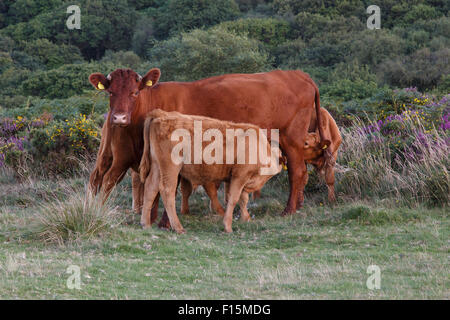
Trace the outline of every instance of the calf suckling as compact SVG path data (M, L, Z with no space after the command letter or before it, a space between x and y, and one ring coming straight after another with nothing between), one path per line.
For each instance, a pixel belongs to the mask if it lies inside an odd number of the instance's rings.
M277 145L268 141L265 131L254 125L229 122L206 117L186 115L176 112L167 112L157 109L149 113L144 125L144 150L139 169L141 181L145 183L144 200L141 219L141 223L145 229L150 226L150 214L155 197L160 193L172 228L178 233L185 232L176 214L175 200L178 178L180 176L195 185L217 184L221 182L229 183L228 201L224 217L225 232L232 232L232 216L235 205L239 202L242 220L249 220L249 215L247 210L248 194L261 189L270 178L281 171L280 157L281 153Z

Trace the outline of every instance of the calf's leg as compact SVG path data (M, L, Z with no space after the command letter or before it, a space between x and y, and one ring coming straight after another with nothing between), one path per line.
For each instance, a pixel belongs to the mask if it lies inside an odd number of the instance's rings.
M251 218L247 208L248 201L249 199L249 195L247 192L243 191L242 192L239 201L239 203L241 215L240 217L241 221L243 221L247 222L251 220Z
M185 233L185 231L181 224L179 220L176 212L175 199L177 186L177 182L178 172L175 174L166 174L161 171L160 190L161 196L164 204L171 227L178 233Z
M239 199L244 185L239 179L235 178L231 180L229 188L227 207L224 217L224 220L225 232L230 233L232 232L232 225L233 211L235 207L235 206Z
M325 180L327 185L328 191L328 200L330 203L334 203L336 200L334 185L335 181L334 166L330 166L325 169Z
M150 173L147 177L145 181L145 191L143 199L143 205L141 219L141 225L145 228L149 228L153 222L151 219L151 212L154 205L155 200L158 195L160 184L160 176L159 169L155 164L151 169Z

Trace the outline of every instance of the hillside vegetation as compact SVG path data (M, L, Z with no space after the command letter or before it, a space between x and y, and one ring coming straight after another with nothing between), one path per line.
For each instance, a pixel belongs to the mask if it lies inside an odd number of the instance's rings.
M3 0L0 4L0 242L0 298L384 298L449 298L448 257L450 186L450 61L450 1L441 0L380 0L375 3L381 8L381 30L368 30L366 9L374 1L358 0L78 0ZM105 206L84 193L100 141L100 130L109 107L108 95L93 88L87 78L93 72L109 73L118 68L131 68L143 75L152 67L161 68L161 81L190 81L220 74L300 69L310 74L320 88L321 103L335 118L343 136L336 173L337 204L332 206L326 202L326 185L311 168L302 213L288 218L279 217L289 193L286 171L270 181L262 191L262 198L251 203L252 223L237 223L234 234L223 235L221 221L209 213L207 196L201 189L191 199L191 215L180 218L188 233L181 236L154 228L143 232L131 210L131 183L128 175ZM383 289L372 292L365 287L366 269L371 264L381 265ZM66 268L74 263L82 268L83 291L66 288ZM69 30L66 25L68 5L78 5L81 10L81 29Z

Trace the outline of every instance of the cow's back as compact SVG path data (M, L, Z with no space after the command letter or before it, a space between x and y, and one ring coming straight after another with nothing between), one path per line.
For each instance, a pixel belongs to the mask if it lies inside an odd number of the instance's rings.
M314 99L315 90L311 80L308 75L300 71L285 71L277 70L272 72L252 74L232 74L213 77L192 82L171 82L161 83L152 89L152 100L150 108L161 108L168 111L177 111L186 114L206 116L222 120L251 123L267 129L273 128L284 129L295 116L299 109L307 107L313 108L313 105L309 105Z

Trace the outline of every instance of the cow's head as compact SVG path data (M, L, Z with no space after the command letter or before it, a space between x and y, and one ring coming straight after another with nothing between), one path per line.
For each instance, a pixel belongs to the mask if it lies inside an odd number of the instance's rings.
M137 101L141 90L145 88L155 86L160 77L160 70L156 68L153 68L143 77L138 74L134 71L130 69L118 69L106 76L100 73L94 73L89 76L89 80L96 89L107 91L110 95L110 102L111 122L113 125L126 126L130 124L131 120L131 116L136 107Z

